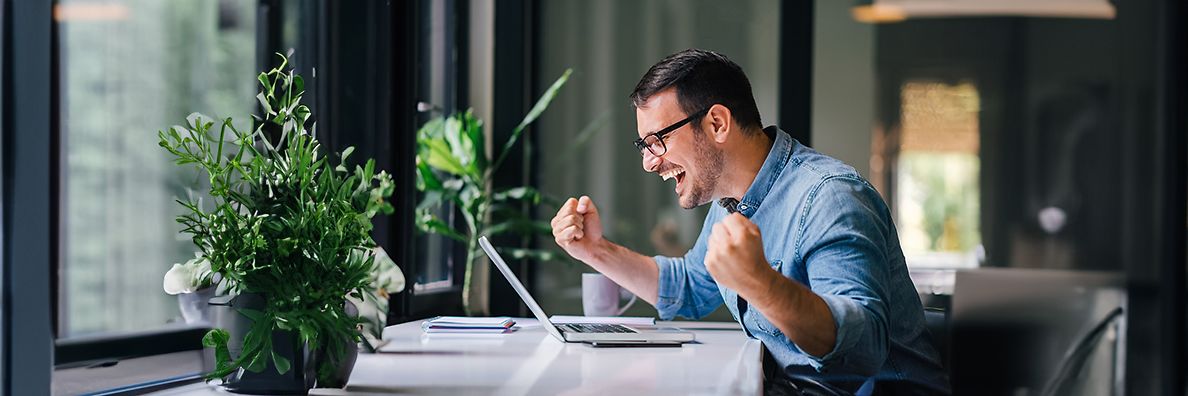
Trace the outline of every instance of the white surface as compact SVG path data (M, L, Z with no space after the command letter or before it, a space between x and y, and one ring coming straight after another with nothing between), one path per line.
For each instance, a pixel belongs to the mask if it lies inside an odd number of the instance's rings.
M383 353L360 356L347 388L352 392L436 394L573 395L670 394L714 394L751 395L760 394L762 389L761 343L745 336L734 323L664 322L659 324L688 328L696 332L698 342L678 348L593 348L583 344L563 343L547 335L535 319L516 319L518 331L511 334L453 336L421 333L419 321L385 328Z
M652 326L656 324L655 317L634 317L612 316L580 316L554 315L550 317L551 322L555 324L612 324L635 325L643 325Z
M762 393L761 343L745 336L736 323L692 322L662 322L658 324L685 328L695 332L698 342L677 348L593 348L583 344L563 343L547 335L536 319L516 318L516 332L509 334L423 334L420 320L385 328L383 338L387 343L378 354L361 354L346 389L314 389L310 395L422 394L473 395L642 395L665 394L757 395ZM210 385L195 384L155 393L155 395L228 395Z

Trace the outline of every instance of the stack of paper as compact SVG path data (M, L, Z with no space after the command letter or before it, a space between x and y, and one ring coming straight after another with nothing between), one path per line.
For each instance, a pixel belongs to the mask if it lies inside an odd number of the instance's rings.
M511 318L505 317L472 317L440 316L423 322L422 327L423 331L427 333L503 333L512 332L511 328L515 323Z
M651 326L655 325L655 317L612 317L590 316L578 316L552 315L549 320L555 324L615 324L628 325Z

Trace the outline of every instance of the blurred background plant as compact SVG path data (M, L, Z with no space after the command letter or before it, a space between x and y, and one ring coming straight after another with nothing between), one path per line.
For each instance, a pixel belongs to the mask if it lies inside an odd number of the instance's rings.
M500 148L497 155L488 155L482 121L470 110L432 119L424 124L417 133L416 188L424 195L416 209L416 226L423 232L443 235L466 245L465 273L463 283L463 306L467 314L473 314L474 307L471 298L474 264L483 257L477 242L479 235L493 236L508 233L527 235L550 234L551 228L547 221L536 220L523 210L524 205L536 205L552 200L533 187L525 186L496 189L493 184L493 175L519 140L526 127L542 114L573 72L568 68L542 95ZM499 250L507 257L514 259L531 258L549 262L557 257L556 252L536 249L508 248ZM460 225L450 220L453 213L460 213L463 220Z

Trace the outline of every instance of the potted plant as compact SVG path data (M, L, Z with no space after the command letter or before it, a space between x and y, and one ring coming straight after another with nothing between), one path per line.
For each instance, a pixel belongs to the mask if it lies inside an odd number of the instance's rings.
M168 294L178 296L179 308L185 323L189 324L208 323L209 319L207 301L214 296L216 289L218 276L212 271L209 261L199 253L196 253L194 258L184 263L175 263L164 277L163 284L164 291Z
M422 126L417 132L416 187L424 195L416 209L416 224L419 230L448 237L466 245L465 274L463 280L463 305L467 314L473 314L471 291L475 263L484 257L477 242L478 237L484 235L492 236L504 233L533 234L547 234L552 231L548 222L533 219L524 212L523 205L539 205L546 197L530 186L494 189L493 174L500 167L527 127L541 115L568 79L573 70L567 69L545 92L516 127L493 158L487 153L482 121L470 110L432 119ZM518 259L529 257L547 261L555 258L555 254L549 251L528 249L507 249L507 257ZM440 215L452 210L462 214L463 225L457 226Z
M350 170L345 162L354 148L346 148L336 159L326 155L311 130L306 128L311 112L301 101L305 81L290 69L285 56L279 54L280 66L259 74L261 117L255 117L251 131L237 129L230 117L219 121L195 113L188 117L185 125L159 132L159 145L173 155L177 164L193 166L207 176L209 203L194 199L178 200L186 212L177 219L210 266L210 270L224 278L231 297L221 302L232 309L233 324L220 323L203 338L204 345L214 349L216 364L208 379L227 378L224 386L233 391L305 393L310 386L341 386L345 378L340 369L347 367L360 336L361 319L348 312L347 298L363 299L373 284L376 267L371 218L377 214L390 214L394 209L385 199L393 193L393 181L385 171L376 172L373 159Z

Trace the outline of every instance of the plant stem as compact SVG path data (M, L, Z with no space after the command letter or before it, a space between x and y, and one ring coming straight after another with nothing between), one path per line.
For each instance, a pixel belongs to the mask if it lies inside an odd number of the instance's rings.
M473 314L472 304L470 292L472 283L476 244L476 238L470 238L467 245L467 255L465 264L464 285L462 294L464 313L468 316Z

